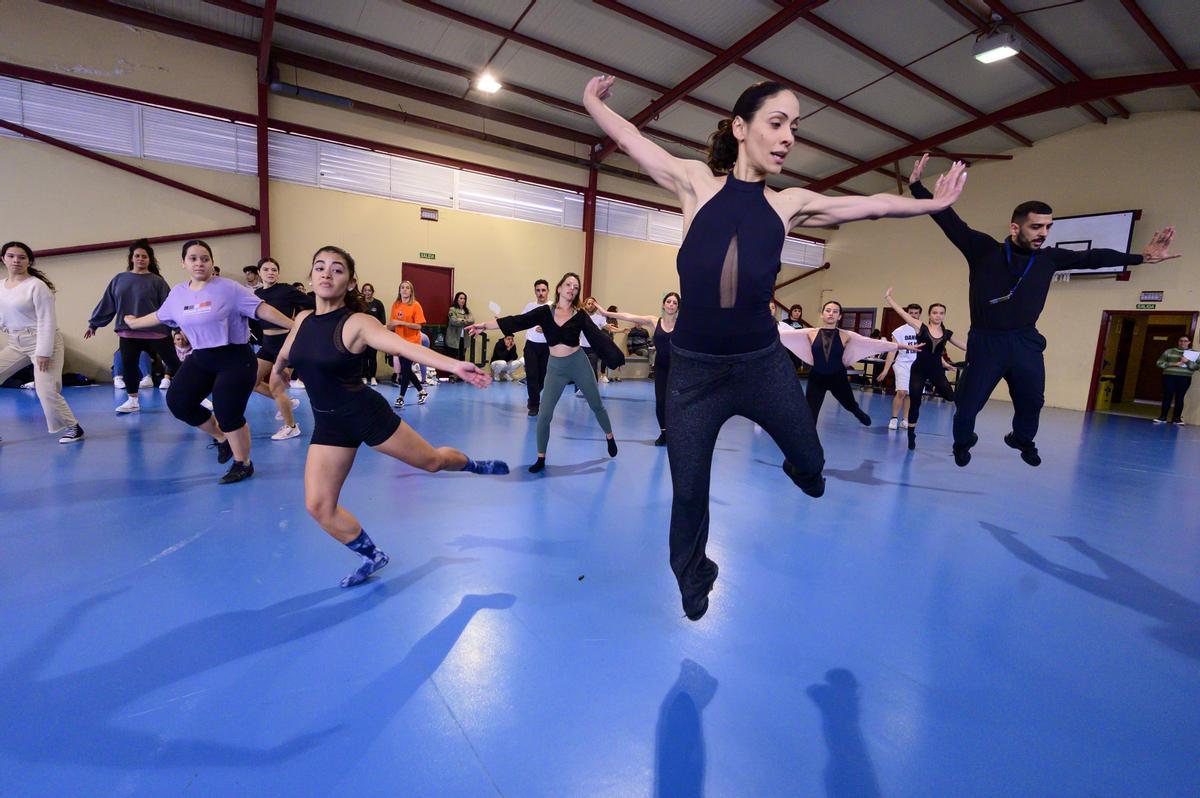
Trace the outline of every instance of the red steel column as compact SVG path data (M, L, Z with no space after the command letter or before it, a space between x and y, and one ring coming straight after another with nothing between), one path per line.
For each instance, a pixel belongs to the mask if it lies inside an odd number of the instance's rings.
M584 203L582 225L585 238L584 247L584 260L582 293L586 297L591 291L595 236L595 225L597 193L598 170L594 164L589 170L587 188L584 195Z

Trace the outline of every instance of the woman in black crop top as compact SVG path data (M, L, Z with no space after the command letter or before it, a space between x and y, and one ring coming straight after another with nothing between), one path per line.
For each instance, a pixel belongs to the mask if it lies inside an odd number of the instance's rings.
M470 336L489 330L500 329L506 336L540 325L550 349L550 355L537 420L537 460L528 470L536 474L544 469L550 428L555 408L565 386L572 382L582 391L606 437L609 457L615 457L618 452L609 417L600 397L595 375L588 359L580 349L580 334L584 336L606 367L617 368L624 364L624 357L612 341L602 334L583 309L579 299L581 281L575 273L566 273L555 287L556 300L553 306L540 305L526 313L471 325L464 330Z
M666 415L666 390L669 378L671 359L671 338L675 328L680 306L680 295L675 292L668 292L663 298L661 316L643 316L634 314L608 311L599 311L607 318L620 320L647 327L653 327L653 339L655 350L654 375L656 414L661 433L655 441L655 446L665 446L667 430Z
M928 323L919 325L917 340L922 347L911 367L909 391L910 403L908 414L908 449L913 450L916 446L916 429L923 392L928 383L943 400L955 402L955 393L946 376L947 368L954 368L946 352L946 344L951 344L966 352L966 345L956 338L951 330L944 327L943 323L947 308L942 303L932 303L928 310ZM885 299L898 313L902 310L892 295L890 286L885 293Z
M294 415L294 410L300 403L288 395L290 376L286 374L276 377L272 368L288 331L269 322L261 322L262 343L256 355L258 366L258 379L254 392L273 400L278 408L277 416L283 423L279 430L272 435L272 440L285 440L300 436L300 430ZM256 296L289 318L294 318L299 311L314 308L314 300L304 292L285 282L280 282L280 266L273 258L267 257L258 262L258 273L262 283L255 291Z
M362 353L369 347L451 372L477 387L487 387L492 378L469 362L460 362L400 338L366 312L366 306L357 290L354 259L343 249L329 245L315 252L311 273L315 297L315 312L305 311L298 316L275 361L274 372L280 376L290 363L302 372L316 422L305 464L305 499L308 512L326 532L360 556L360 566L341 581L342 588L357 585L388 563L388 556L376 546L353 515L339 505L340 493L361 443L424 471L470 471L483 474L507 474L508 466L501 461L473 461L462 452L449 447L434 448L394 413L384 397L362 383Z
M592 78L584 92L583 103L610 142L597 153L600 157L619 147L661 186L675 194L683 212L684 239L677 258L681 292L689 295L688 310L680 316L672 341L672 370L666 407L672 430L667 440L674 492L670 539L671 561L688 619L697 620L705 614L718 567L705 553L709 521L708 494L712 454L721 425L735 414L747 417L765 429L785 453L784 470L802 490L815 497L823 494L823 455L800 384L780 342L777 323L767 312L786 234L793 226L826 226L870 218L919 216L944 210L958 198L966 178L965 166L957 162L939 182L933 198L923 203L891 195L828 197L799 187L776 191L766 186L767 176L780 174L800 118L800 104L790 90L778 83L759 83L744 91L711 140L708 163L675 157L642 134L638 127L603 104L614 80L607 76Z

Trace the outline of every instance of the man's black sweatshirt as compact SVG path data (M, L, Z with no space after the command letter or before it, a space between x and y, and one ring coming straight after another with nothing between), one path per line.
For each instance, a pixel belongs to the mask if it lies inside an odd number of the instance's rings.
M1094 249L1079 251L1050 247L1032 250L1018 246L1010 241L1007 253L1005 244L967 226L951 207L931 216L947 237L963 254L969 264L969 299L972 329L1011 331L1034 327L1044 307L1054 273L1070 269L1095 269L1108 267L1137 265L1143 262L1142 255L1132 255L1109 249ZM989 300L1007 295L1025 271L1031 256L1035 261L1009 301L993 304ZM912 195L919 199L930 199L934 195L919 182L909 184Z

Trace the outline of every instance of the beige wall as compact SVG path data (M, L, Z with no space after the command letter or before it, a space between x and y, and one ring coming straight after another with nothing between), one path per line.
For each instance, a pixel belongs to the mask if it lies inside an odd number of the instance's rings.
M1164 290L1165 298L1158 310L1185 311L1200 309L1200 272L1195 264L1200 249L1200 160L1196 156L1200 133L1200 113L1139 114L1128 120L1110 120L1108 125L1092 124L1039 142L1032 148L1012 150L1013 161L981 163L973 168L965 192L955 209L972 226L999 239L1005 235L1012 207L1033 197L1050 203L1059 216L1138 208L1144 213L1136 225L1132 251L1140 251L1154 230L1169 224L1177 227L1176 250L1185 256L1163 264L1134 266L1132 280L1080 279L1053 285L1038 327L1047 338L1047 405L1082 410L1086 404L1102 310L1134 309L1141 291ZM894 285L898 301L948 304L947 327L964 333L969 326L966 262L929 219L853 222L830 234L826 251L833 268L781 290L780 299L803 304L811 321L822 300L834 297L846 305L883 308L883 290ZM1200 406L1193 402L1186 417L1200 424ZM994 398L1008 399L1003 384Z

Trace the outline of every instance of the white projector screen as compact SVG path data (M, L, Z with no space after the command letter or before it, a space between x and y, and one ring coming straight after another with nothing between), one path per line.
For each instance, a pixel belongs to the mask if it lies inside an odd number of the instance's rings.
M1054 223L1045 245L1077 250L1100 248L1112 249L1127 254L1131 243L1134 223L1139 211L1125 211L1054 218ZM1068 270L1060 273L1085 275L1121 273L1125 267L1112 267L1101 269Z

